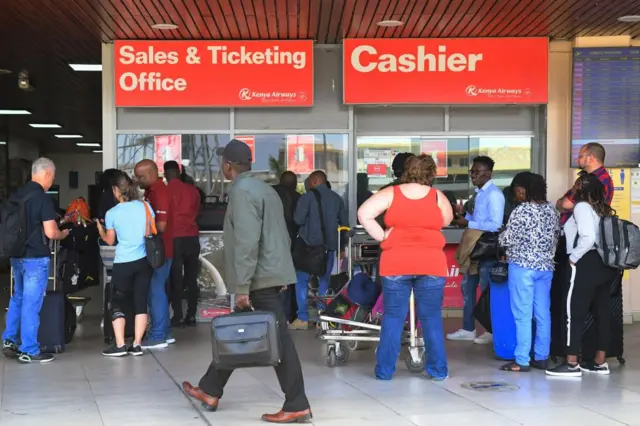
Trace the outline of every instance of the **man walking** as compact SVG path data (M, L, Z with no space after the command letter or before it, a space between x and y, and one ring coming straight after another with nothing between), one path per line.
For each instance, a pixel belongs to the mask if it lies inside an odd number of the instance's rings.
M2 349L5 357L16 359L22 363L45 363L54 360L53 355L40 352L38 333L40 322L40 312L44 299L50 271L51 255L49 240L62 240L68 236L69 230L59 230L56 221L57 215L52 200L46 193L53 184L55 177L55 165L50 159L42 157L33 162L31 180L16 192L11 199L23 201L26 214L26 233L27 237L23 255L10 258L14 280L13 294L11 298L6 319L6 328L2 337ZM22 343L18 349L17 343L19 339Z
M289 243L282 204L274 189L251 175L252 153L247 145L237 140L232 140L224 148L222 170L225 178L234 181L229 193L229 203L226 213L224 225L225 280L231 293L235 293L236 307L243 310L252 306L258 310L273 312L277 318L281 343L281 363L274 368L286 400L279 413L262 415L262 421L273 423L295 423L310 420L312 415L305 391L301 367L297 352L288 329L279 295L280 288L295 281L295 274L289 248ZM204 407L211 411L216 410L224 388L233 371L217 370L212 364L201 379L198 388L184 381L183 388L187 394L203 403Z
M483 156L475 157L470 172L471 182L476 188L476 195L472 212L454 219L453 223L459 226L486 232L497 232L502 226L504 218L505 197L502 192L492 181L492 173L495 162L489 157ZM477 299L476 293L479 283L482 291L489 285L491 267L495 266L496 260L479 261L478 274L464 276L461 285L463 297L463 325L461 329L446 336L448 340L471 340L478 344L488 344L492 342L492 335L488 332L476 338L475 323L473 312Z
M145 190L145 198L151 205L155 213L156 228L162 236L165 254L165 264L159 268L154 269L149 290L149 303L151 319L151 328L147 338L142 343L142 349L148 349L165 348L170 344L176 343L172 335L166 284L171 270L173 251L173 239L170 230L169 218L171 214L170 207L170 195L167 187L160 177L156 163L151 160L146 159L141 161L135 166L134 173L141 188Z
M171 216L169 220L171 227L171 233L173 237L173 259L171 267L171 274L170 297L174 315L174 323L179 325L196 326L195 318L199 296L197 277L199 269L200 244L199 239L199 231L196 220L200 208L201 198L199 193L195 186L181 181L181 173L179 164L174 161L169 161L164 164L164 170L171 201L170 206ZM183 317L182 301L185 287L187 291L187 315Z

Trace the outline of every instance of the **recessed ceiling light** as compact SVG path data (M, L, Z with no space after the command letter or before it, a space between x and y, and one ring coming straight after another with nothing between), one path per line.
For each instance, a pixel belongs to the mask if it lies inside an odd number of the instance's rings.
M8 75L12 73L12 71L8 69L4 69L0 68L0 75Z
M618 21L622 22L631 23L636 22L640 22L640 15L627 15L618 18Z
M377 25L383 27L396 27L404 25L404 22L397 20L385 20L378 22Z
M70 67L75 71L83 71L94 72L98 72L102 71L102 65L100 64L69 64Z
M76 143L76 146L81 147L99 147L102 146L98 143Z
M178 25L171 23L155 23L157 24L153 24L152 27L153 29L162 30L174 30L178 28Z
M29 111L25 110L18 110L4 109L0 109L0 115L29 115L31 114Z
M54 135L56 138L65 139L77 138L81 138L84 136L77 134L58 134Z
M4 141L0 141L0 145L6 145L6 142Z
M101 150L94 150L91 152L96 153L100 153L100 154L104 152Z
M33 128L61 128L61 126L57 124L40 124L32 123L28 125L32 127Z

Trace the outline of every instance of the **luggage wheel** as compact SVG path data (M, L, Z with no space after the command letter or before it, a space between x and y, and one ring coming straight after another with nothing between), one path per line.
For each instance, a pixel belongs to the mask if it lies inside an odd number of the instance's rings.
M624 357L620 356L616 358L621 365L625 365L626 363L626 359Z
M406 357L405 362L408 370L412 373L421 373L425 371L426 363L426 352L422 352L419 359L415 362L410 352Z
M329 345L327 350L326 361L327 366L332 368L338 365L346 363L348 359L349 355L349 351L345 348L338 345Z

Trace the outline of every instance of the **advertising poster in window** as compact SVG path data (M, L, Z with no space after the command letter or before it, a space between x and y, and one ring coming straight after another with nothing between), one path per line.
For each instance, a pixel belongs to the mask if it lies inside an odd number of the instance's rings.
M154 160L158 167L159 173L164 173L164 163L168 161L175 161L179 164L181 164L182 156L181 147L182 149L181 135L160 135L158 136L154 136Z
M235 136L235 139L240 141L243 142L248 145L251 151L252 160L252 164L256 162L255 138L255 136L252 136L246 135L244 136Z
M315 169L315 139L313 135L287 135L287 169L296 174L311 174Z
M435 162L437 167L436 174L437 177L448 177L447 152L447 140L421 140L421 153L426 154L431 156Z
M377 164L373 163L375 164L367 164L367 175L370 177L387 177L387 172L388 168L387 164Z

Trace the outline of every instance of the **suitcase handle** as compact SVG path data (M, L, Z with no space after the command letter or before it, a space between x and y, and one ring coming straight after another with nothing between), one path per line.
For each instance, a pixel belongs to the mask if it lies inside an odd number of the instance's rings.
M229 294L230 298L230 313L244 312L248 312L256 310L255 309L251 303L251 300L249 309L237 310L236 309L235 297L236 297L235 293L231 293Z

